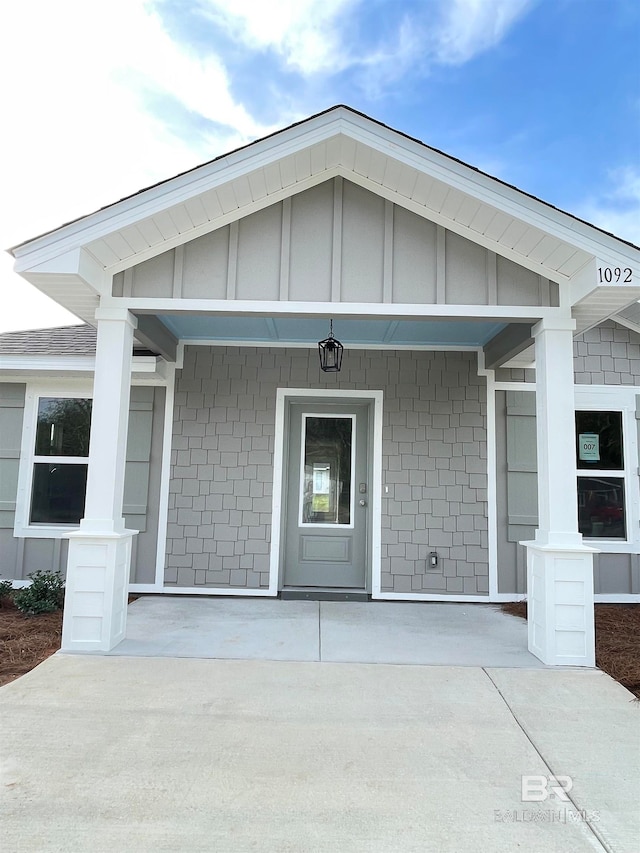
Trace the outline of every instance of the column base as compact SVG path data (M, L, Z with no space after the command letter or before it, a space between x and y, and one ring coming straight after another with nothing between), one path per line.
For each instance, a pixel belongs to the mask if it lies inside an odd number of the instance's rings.
M126 530L119 533L94 533L79 531L70 534L61 651L105 652L113 648L125 637L132 540L137 531Z
M587 546L573 547L564 547L560 545L544 545L534 542L521 542L526 546L527 554L528 650L546 664L554 666L572 666L595 667L594 597L593 588L593 554L598 551Z

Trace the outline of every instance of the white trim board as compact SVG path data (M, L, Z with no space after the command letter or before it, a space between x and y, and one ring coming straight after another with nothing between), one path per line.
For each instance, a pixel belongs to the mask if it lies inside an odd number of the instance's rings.
M403 319L410 320L431 318L436 319L492 320L498 322L510 322L525 321L538 322L542 320L569 319L569 312L567 308L550 306L534 306L439 303L312 302L269 300L245 300L161 297L113 297L102 297L101 306L105 308L115 308L141 314L208 314L212 316L239 316L286 317L293 315L298 317L313 318Z
M640 603L640 593L628 593L624 594L620 593L611 593L607 594L603 593L594 593L594 600L596 604L601 603Z
M168 527L169 493L171 474L171 453L173 433L176 365L167 365L167 380L165 396L165 406L163 420L163 433L161 457L161 468L160 487L158 507L158 520L156 550L155 587L157 592L163 589Z
M261 340L221 340L205 338L182 338L179 342L179 347L196 346L227 347L278 348L317 350L317 342L290 342L278 340L269 341ZM344 351L384 350L393 351L448 352L482 352L482 347L474 345L440 344L405 344L383 343L350 343L344 345Z
M381 576L382 477L382 424L383 392L379 390L348 390L293 388L278 388L276 396L275 438L273 477L272 536L270 559L269 590L271 595L277 595L280 584L282 541L284 537L283 528L283 499L285 468L284 454L286 411L287 403L297 399L319 399L349 401L373 401L373 425L371 454L372 472L370 532L367 550L370 556L372 594L380 590Z
M485 389L486 395L486 443L487 513L488 582L489 586L488 592L490 597L497 595L499 586L498 555L497 490L497 452L495 371L484 367L484 354L481 350L478 354L478 376L484 377L486 381Z
M162 590L162 594L191 595L197 594L211 596L233 596L264 597L269 596L273 597L275 594L268 589L264 588L206 587L199 586L189 587L176 587L165 585Z
M381 592L372 596L372 600L409 601L414 601L453 602L482 603L489 604L493 603L488 594L483 596L475 594L471 595L457 594L417 593L403 593Z

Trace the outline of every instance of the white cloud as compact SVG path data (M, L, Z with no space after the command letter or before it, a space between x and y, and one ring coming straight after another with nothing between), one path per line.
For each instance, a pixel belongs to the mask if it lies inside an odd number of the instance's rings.
M232 38L253 50L272 49L290 66L304 75L335 74L350 68L364 68L376 78L369 88L378 89L384 79L391 83L417 61L424 67L432 63L461 64L499 43L516 21L522 17L537 0L429 0L412 9L399 3L369 4L360 0L280 0L276 3L267 3L262 0L199 0L199 12L224 28ZM360 20L368 16L372 34L376 29L376 22L383 20L379 33L359 42L349 27L350 16L357 8ZM391 23L379 14L384 7L396 13Z
M9 132L3 136L0 175L3 203L0 207L0 249L12 245L212 157L273 130L255 121L246 109L233 98L225 69L219 58L213 55L203 60L167 35L158 16L141 0L112 0L107 4L88 3L84 0L38 0L34 2L5 4L2 14L3 39L0 54L0 77L4 82L3 105ZM20 306L24 306L23 328L59 323L60 313L32 294L32 289L10 271L5 259L0 266L0 330L20 327ZM187 141L175 135L144 106L149 95L174 99L185 109L217 124L224 129Z
M0 164L0 247L12 245L261 136L308 113L307 103L298 112L288 97L277 98L277 79L271 82L274 125L263 125L235 95L223 58L212 49L205 55L169 32L152 0L111 0L108 4L81 0L32 0L5 4L1 14L3 39L0 54L0 79L4 80L3 105L9 131L3 136ZM403 4L370 4L361 0L201 0L193 7L224 29L244 51L274 50L288 70L315 80L328 80L339 71L352 70L363 90L373 96L395 84L414 62L460 62L496 43L527 7L527 0L436 0L414 7L413 18ZM11 273L5 258L0 267L0 330L17 326L19 319L9 320L9 311L27 304L29 286ZM176 104L176 112L192 115L199 130L192 138L171 132L170 122L151 108L150 103ZM33 299L22 325L42 326L60 321L58 311L36 309ZM346 25L357 15L360 31Z
M224 27L232 37L254 50L270 48L280 55L287 64L306 75L339 71L353 64L354 60L346 46L347 41L339 25L346 13L359 4L361 0L281 0L271 3L260 0L200 0L199 7L201 13Z
M595 225L635 244L640 246L640 169L633 165L615 170L610 173L610 186L598 195L588 198L576 211L577 215Z
M461 64L496 45L502 40L508 31L531 7L536 0L447 0L442 9L443 15L435 33L434 57L437 61L444 64Z

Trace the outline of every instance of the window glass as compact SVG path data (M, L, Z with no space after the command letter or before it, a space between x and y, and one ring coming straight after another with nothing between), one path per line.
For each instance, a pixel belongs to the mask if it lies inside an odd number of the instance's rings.
M302 495L302 523L323 524L350 524L351 502L352 419L336 417L306 417L305 422L304 449L304 475Z
M578 469L622 470L624 466L623 459L622 412L609 412L577 411L576 416L576 453Z
M78 524L84 515L87 472L87 464L63 463L36 463L34 467L30 519L30 523L73 524Z
M67 398L69 399L44 397L39 399L35 452L35 456L67 456L84 457L88 456L92 401L88 399Z
M584 537L593 538L626 538L625 519L625 498L624 479L616 477L585 476L578 478L578 503L579 529Z

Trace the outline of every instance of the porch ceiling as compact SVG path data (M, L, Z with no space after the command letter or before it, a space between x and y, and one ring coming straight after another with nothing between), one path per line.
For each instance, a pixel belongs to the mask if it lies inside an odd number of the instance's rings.
M334 335L346 346L402 347L438 346L481 347L506 327L505 323L493 320L480 321L339 319L334 321ZM325 318L221 316L171 314L158 317L175 337L185 341L213 341L275 344L314 345L329 334L329 322Z

